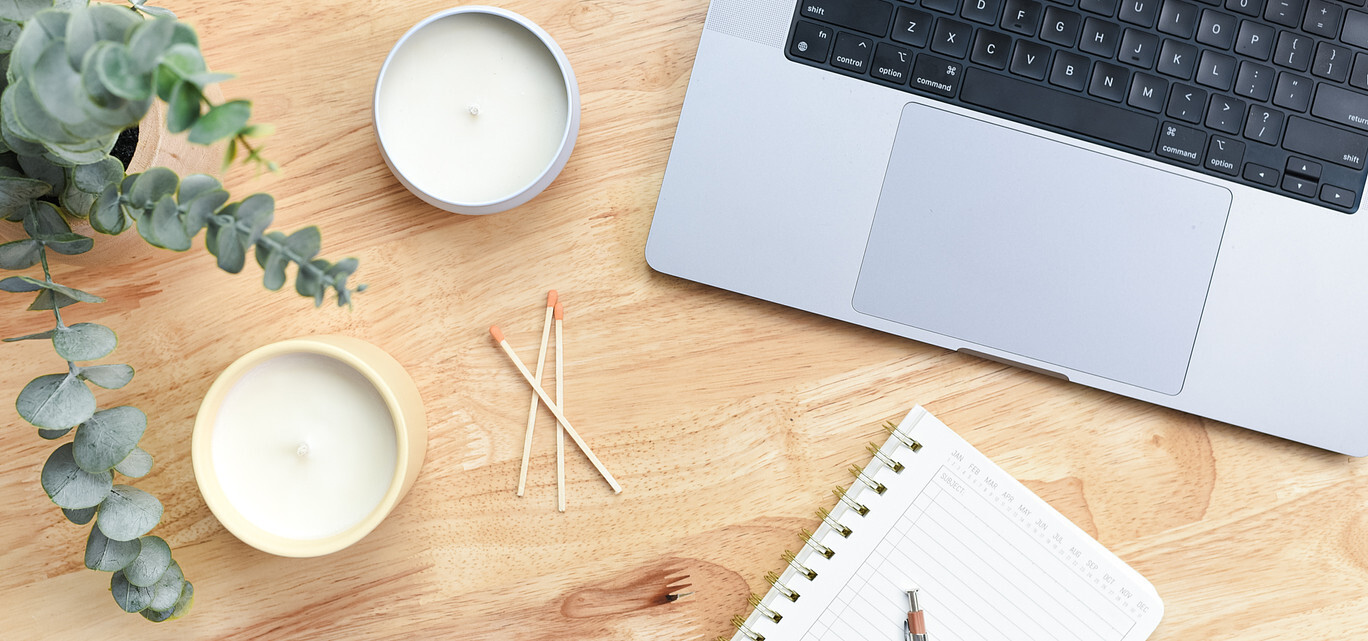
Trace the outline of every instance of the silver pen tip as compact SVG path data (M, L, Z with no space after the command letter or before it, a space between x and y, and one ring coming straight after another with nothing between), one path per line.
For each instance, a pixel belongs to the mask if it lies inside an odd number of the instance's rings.
M917 594L918 590L916 589L906 591L909 599L911 612L920 611Z

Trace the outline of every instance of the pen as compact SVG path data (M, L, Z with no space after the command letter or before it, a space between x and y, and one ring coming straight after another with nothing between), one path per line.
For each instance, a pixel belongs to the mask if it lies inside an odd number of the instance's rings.
M906 592L910 602L910 610L908 613L905 631L905 641L928 641L924 617L924 613L919 606L917 594L918 590L913 589Z

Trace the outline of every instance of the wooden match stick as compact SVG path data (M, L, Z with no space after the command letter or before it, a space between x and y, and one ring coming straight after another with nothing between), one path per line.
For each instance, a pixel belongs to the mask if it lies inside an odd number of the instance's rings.
M497 326L491 326L490 334L507 355L544 404L548 407L570 437L583 452L617 494L622 491L621 487L572 426L560 408L533 377L521 360L506 341L502 332Z
M563 309L562 303L558 300L554 306L555 340L555 378L556 400L564 409L563 378L562 335ZM566 503L564 465L564 425L557 420L556 442L557 456L557 482L558 510L563 513L566 509Z
M533 392L530 402L529 416L526 431L517 492L518 497L524 496L533 436L537 414L538 396ZM539 350L535 376L538 382L542 378L552 321L553 309L557 302L558 294L554 289L548 293L543 332Z

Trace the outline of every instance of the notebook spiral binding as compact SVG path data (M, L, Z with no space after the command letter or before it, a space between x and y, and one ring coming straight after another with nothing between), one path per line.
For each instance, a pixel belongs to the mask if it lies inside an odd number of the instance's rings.
M779 574L769 571L764 577L775 592L792 602L797 602L802 594L783 582ZM852 464L848 470L858 482L877 495L882 495L887 490L886 486L865 473L865 468ZM818 508L817 515L831 531L847 539L855 530L837 520L827 508ZM887 421L882 427L904 447L914 453L922 450L922 443L897 430L897 425ZM903 473L905 466L883 452L877 444L870 442L866 448L876 460L895 473ZM751 593L747 603L760 615L776 623L782 620L782 614L764 604L761 596ZM786 549L781 558L801 576L810 581L817 579L817 572L797 560L797 555ZM805 545L822 557L829 559L835 555L836 551L814 539L815 534L803 528L800 532ZM744 638L753 641L765 641L765 636L747 625L746 615L735 615L730 622ZM848 495L846 488L838 487L832 491L848 509L864 517L871 509ZM714 641L729 641L726 637L718 636Z

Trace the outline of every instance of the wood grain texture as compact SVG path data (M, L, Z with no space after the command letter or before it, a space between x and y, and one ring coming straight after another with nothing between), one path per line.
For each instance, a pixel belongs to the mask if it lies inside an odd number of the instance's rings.
M1167 604L1156 640L1357 639L1368 626L1368 472L1366 463L653 273L643 259L644 243L706 9L706 0L506 0L556 37L574 63L583 94L583 126L576 152L559 180L531 204L493 217L463 218L424 205L393 180L377 153L369 112L375 74L394 41L417 20L454 4L449 0L268 2L169 1L165 3L198 26L213 68L239 73L223 93L256 99L256 118L278 126L265 149L284 169L278 177L235 170L227 179L237 197L267 189L278 198L278 227L322 226L327 257L359 256L359 280L371 284L352 310L314 309L306 300L262 291L254 265L237 277L220 273L205 252L159 253L135 238L101 239L92 255L58 260L59 279L109 298L109 304L71 307L70 318L114 326L122 339L110 362L131 362L139 374L125 390L97 392L102 406L135 403L151 416L143 446L156 456L155 470L135 484L163 499L167 511L159 529L198 590L188 618L159 626L119 612L107 593L108 576L81 567L85 529L67 523L41 492L37 475L51 447L5 405L0 466L0 617L3 639L413 639L712 639L781 561L852 464L866 462L865 442L882 439L878 425L921 403L1151 580ZM197 405L215 376L235 358L264 343L315 333L351 334L379 344L406 366L421 388L431 427L429 457L411 494L371 536L343 552L310 561L272 557L237 542L209 513L194 484L188 442ZM571 418L626 490L616 497L578 451L567 452L568 512L556 513L553 421L543 408L525 498L515 497L528 389L485 331L499 323L525 360L534 357L548 288L565 300L566 385ZM61 367L49 345L1 345L0 389L11 399L28 379ZM6 297L0 322L4 336L42 331L51 320ZM697 595L667 604L661 592L686 573Z

